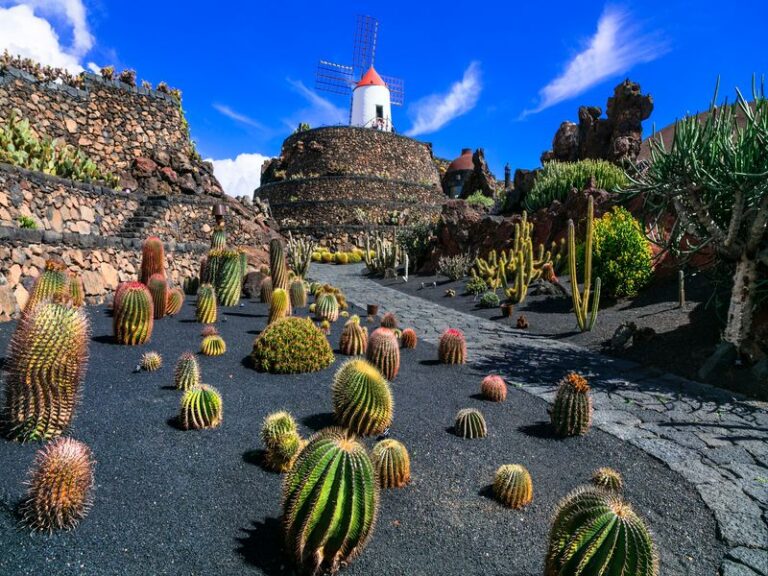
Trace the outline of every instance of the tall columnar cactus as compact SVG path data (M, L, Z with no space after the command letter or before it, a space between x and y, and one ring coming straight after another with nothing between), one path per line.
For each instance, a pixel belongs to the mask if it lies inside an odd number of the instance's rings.
M377 476L380 488L399 488L407 485L411 480L410 459L407 450L401 442L388 438L379 442L373 447L372 454L372 460L377 472Z
M89 322L82 308L75 308L68 304L41 302L20 319L10 343L6 361L5 405L6 419L11 437L20 441L48 439L59 435L70 425L87 365L89 336Z
M339 347L342 354L350 356L360 356L366 353L368 342L368 335L367 328L361 326L359 316L353 315L345 324L341 334Z
M495 402L502 402L506 399L507 393L507 386L505 381L498 375L489 375L482 379L480 394L486 399Z
M303 308L307 306L307 294L304 281L300 279L296 279L291 283L289 288L291 305L296 308Z
M80 520L86 516L91 504L91 492L94 482L93 475L94 461L90 449L84 444L71 438L57 438L37 452L33 466L29 473L27 497L20 509L22 521L25 525L35 530L51 531L57 529L70 529L75 527Z
M591 576L599 574L618 574L630 576L657 576L659 572L658 558L652 538L642 519L618 496L610 492L592 487L581 487L571 492L560 504L551 528L545 566L545 576Z
M196 308L196 318L197 322L207 324L212 324L216 322L217 318L217 304L215 291L212 285L208 284L204 284L199 287Z
M223 404L221 396L215 388L206 384L198 384L185 392L182 398L179 419L179 423L185 430L196 429L205 429L218 427L221 423L223 418Z
M154 274L150 278L147 284L149 290L152 297L154 319L161 319L165 317L169 293L168 283L164 275Z
M227 245L227 235L225 229L220 226L213 230L211 237L211 249L216 250L222 250L226 249Z
M215 257L209 256L209 262L213 258L217 260L216 269L216 279L214 284L219 305L227 307L232 306L236 306L240 301L242 285L242 279L239 253L235 250L225 250Z
M289 470L302 447L303 443L298 433L295 421L289 412L279 411L267 415L263 422L261 432L261 439L266 449L265 462L270 469L280 472L285 472Z
M457 329L449 328L440 336L438 350L438 357L440 362L446 364L465 364L467 353L466 350L466 341L463 332Z
M130 345L137 345L146 343L151 337L153 328L154 312L151 294L144 284L137 282L128 282L120 285L115 296L115 306L113 314L113 332L116 340L119 344Z
M460 409L456 416L454 427L454 431L459 437L470 439L482 438L487 436L487 427L486 422L482 414L479 410L471 408Z
M312 254L315 250L316 244L310 240L302 239L294 239L289 230L287 246L288 256L291 267L296 275L301 278L305 278L308 272L312 259Z
M569 269L571 281L571 290L574 310L580 331L589 331L593 329L597 318L600 298L601 282L599 276L595 282L594 293L591 293L593 228L594 214L594 198L589 195L586 225L586 236L584 246L584 268L583 291L579 291L576 258L575 227L573 221L569 219L568 228L568 249Z
M323 293L317 298L315 310L315 316L317 320L327 320L330 322L335 322L339 316L339 305L335 295L328 293Z
M191 352L185 352L179 358L175 367L174 374L174 387L178 390L187 390L200 383L201 374L199 365L195 354Z
M573 372L567 375L561 382L558 388L553 406L550 413L552 425L560 436L573 436L586 434L590 428L593 410L589 384L585 378Z
M367 436L377 435L383 432L391 425L394 408L392 394L388 383L377 368L362 358L348 360L337 372L332 383L332 399L336 423L356 434Z
M289 286L289 281L288 270L284 248L282 242L276 238L270 241L269 247L270 269L270 275L274 287L288 290Z
M592 483L596 486L612 492L620 493L623 488L623 479L620 473L615 469L608 467L602 467L595 470L591 479Z
M529 504L533 498L533 487L530 474L526 468L521 465L511 464L506 464L499 467L495 474L493 486L494 494L499 501L506 506L512 508L519 509Z
M268 324L291 315L291 304L289 295L287 291L281 288L276 288L273 293L269 309Z
M69 293L72 306L79 307L85 304L85 292L83 282L81 276L74 272L69 272Z
M270 305L274 289L273 283L271 277L265 277L262 281L260 285L260 302Z
M165 257L163 243L159 238L153 236L146 239L142 247L142 257L140 277L140 281L146 285L154 274L160 274L165 277Z
M24 308L25 312L30 311L38 304L44 301L55 298L61 300L65 300L70 299L70 278L66 266L62 261L54 259L50 259L45 261L45 266L42 272L35 281L29 298Z
M339 429L326 429L313 436L300 454L284 481L283 496L283 525L286 544L300 570L315 575L327 572L334 573L343 565L361 553L372 533L376 520L379 496L379 491L373 466L364 446Z
M380 322L380 326L386 328L394 330L398 328L398 320L395 314L391 312L386 312L382 317Z
M415 331L411 328L407 328L403 330L400 338L401 346L406 349L416 349L418 339Z
M384 376L388 380L393 380L399 371L400 363L400 357L399 344L395 335L391 330L383 328L378 328L371 334L366 351L366 357Z
M204 356L219 356L226 353L226 344L214 326L207 326L203 331L202 335L203 337L201 344L200 351Z

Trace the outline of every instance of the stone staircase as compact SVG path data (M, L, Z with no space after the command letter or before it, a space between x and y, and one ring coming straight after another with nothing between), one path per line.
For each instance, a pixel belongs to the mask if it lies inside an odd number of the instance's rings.
M147 234L147 229L155 222L162 217L170 207L170 203L167 196L163 195L149 195L143 201L131 218L126 221L121 232L121 237L132 238L144 238Z

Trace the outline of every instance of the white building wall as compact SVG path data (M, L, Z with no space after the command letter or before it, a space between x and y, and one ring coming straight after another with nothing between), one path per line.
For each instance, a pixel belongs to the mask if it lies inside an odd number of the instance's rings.
M384 86L372 85L356 87L353 92L352 104L351 125L373 128L377 128L392 132L390 93L388 88ZM383 107L383 121L377 122L376 109L377 105Z

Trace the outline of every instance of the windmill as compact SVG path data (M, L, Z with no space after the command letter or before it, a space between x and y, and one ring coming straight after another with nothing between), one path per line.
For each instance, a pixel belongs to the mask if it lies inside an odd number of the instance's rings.
M350 125L374 128L386 131L392 131L391 114L391 105L403 106L404 97L404 83L402 79L378 74L374 68L379 22L373 17L359 15L357 19L353 48L352 65L344 65L322 60L318 63L315 86L318 91L347 96L351 94Z

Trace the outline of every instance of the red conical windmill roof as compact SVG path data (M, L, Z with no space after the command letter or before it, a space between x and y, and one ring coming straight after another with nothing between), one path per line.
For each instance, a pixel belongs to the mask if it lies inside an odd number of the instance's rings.
M373 67L372 65L368 70L363 76L357 84L356 87L367 86L385 86L386 88L386 83L382 79Z

